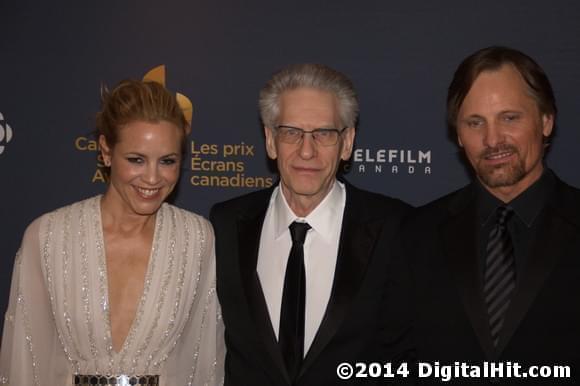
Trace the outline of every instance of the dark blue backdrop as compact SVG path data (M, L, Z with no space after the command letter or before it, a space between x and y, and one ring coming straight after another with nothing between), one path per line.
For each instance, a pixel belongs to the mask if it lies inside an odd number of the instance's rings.
M466 55L484 46L499 44L519 48L539 61L552 79L560 111L557 134L547 161L562 178L580 187L576 156L580 140L577 91L580 87L580 4L576 1L362 1L216 1L140 1L61 2L3 1L0 5L0 164L0 312L5 311L13 259L26 225L40 214L105 190L98 171L93 143L89 142L99 104L99 87L103 84L113 85L123 78L139 78L155 67L165 64L167 87L188 97L194 105L192 148L184 166L176 204L206 215L212 203L253 190L223 185L272 178L266 159L256 105L258 90L274 70L293 62L322 62L343 71L352 78L360 93L361 111L356 157L345 177L361 187L398 197L418 206L466 183L469 175L458 161L456 145L447 139L444 118L446 88L456 66ZM237 161L238 172L198 171L204 161ZM242 150L253 146L253 154L224 155L223 151L243 143ZM215 187L192 185L212 176L222 177ZM219 154L199 154L202 144L213 145Z

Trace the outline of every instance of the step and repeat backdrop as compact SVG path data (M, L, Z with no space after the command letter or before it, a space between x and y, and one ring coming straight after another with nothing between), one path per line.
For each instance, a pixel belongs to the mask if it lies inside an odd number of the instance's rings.
M361 114L353 159L344 169L345 178L363 188L397 197L419 206L469 182L469 172L461 162L457 145L448 137L444 117L447 86L458 63L474 50L491 45L507 45L528 53L542 65L553 83L559 107L557 131L546 161L562 179L580 187L577 156L580 141L580 4L576 1L366 1L154 1L36 2L5 0L0 5L0 314L6 309L13 260L26 225L45 212L104 191L107 181L93 133L101 86L113 86L122 79L147 77L163 83L192 109L192 130L174 203L207 216L212 203L276 184L276 174L266 156L257 108L258 91L273 72L292 62L320 62L349 74L360 94Z

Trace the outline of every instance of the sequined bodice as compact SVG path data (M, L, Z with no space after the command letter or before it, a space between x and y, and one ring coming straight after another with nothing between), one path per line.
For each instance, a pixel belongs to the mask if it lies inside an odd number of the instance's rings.
M112 344L109 311L106 264L100 208L100 195L65 207L41 217L30 227L38 229L37 257L25 251L17 259L15 274L28 270L28 265L38 264L42 277L39 281L45 284L38 290L45 292L49 306L42 316L51 319L44 323L46 331L39 333L34 313L43 307L24 306L24 300L30 302L41 297L33 294L24 281L18 285L22 299L20 316L17 301L12 301L8 311L22 320L23 340L30 339L31 384L45 385L42 367L47 364L47 371L54 371L69 384L72 374L114 375L119 374L162 374L160 385L198 384L195 380L214 375L216 368L216 327L219 309L215 292L215 272L212 229L208 222L201 217L164 203L157 214L152 250L142 295L134 321L121 350L115 353ZM63 351L62 368L50 368L46 356L58 355ZM44 344L36 343L54 332L53 347L45 350ZM20 329L15 322L7 328ZM179 383L169 378L180 379Z

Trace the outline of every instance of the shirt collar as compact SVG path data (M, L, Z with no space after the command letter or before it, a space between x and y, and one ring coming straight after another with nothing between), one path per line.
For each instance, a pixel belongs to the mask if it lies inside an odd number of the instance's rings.
M511 201L505 204L500 200L494 196L478 181L477 186L478 214L480 223L482 226L492 219L497 207L504 205L511 207L517 215L528 228L532 226L539 213L546 203L549 195L555 184L555 178L553 173L550 169L545 168L540 178L536 181L527 189Z
M305 217L298 217L289 206L279 185L275 190L272 197L274 208L275 239L287 234L289 225L295 221L306 222L311 226L312 230L319 234L326 240L331 240L333 227L337 222L337 218L342 212L345 201L345 191L344 184L335 179L332 187L328 193L318 206L309 214Z

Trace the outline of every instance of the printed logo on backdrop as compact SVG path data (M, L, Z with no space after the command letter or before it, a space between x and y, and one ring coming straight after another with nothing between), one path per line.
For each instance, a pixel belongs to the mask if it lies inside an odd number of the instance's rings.
M185 161L185 166L190 170L189 181L193 187L246 188L262 188L271 186L274 179L270 176L253 176L248 173L247 161L256 156L256 145L243 142L237 143L200 143L194 139L197 128L194 127L189 147L191 159ZM162 65L150 70L142 79L157 82L166 87L166 67ZM99 151L98 144L95 139L82 136L75 139L75 148L80 151ZM187 121L191 124L193 115L193 105L188 97L180 93L176 93L176 97ZM108 176L101 155L97 154L97 166L92 178L92 182L107 182Z
M400 149L378 148L356 148L353 152L351 163L346 165L345 172L369 175L378 175L385 174L398 175L402 174L407 175L431 175L432 151L424 149Z
M247 175L247 161L255 156L255 145L243 142L239 143L200 143L194 139L197 130L193 130L190 145L190 151L191 159L188 166L191 172L189 178L190 184L195 187L243 188L262 188L271 186L273 182L272 176L253 176ZM143 79L157 82L165 86L165 66L159 66L148 73ZM192 105L188 98L178 92L177 99L187 119L191 125L193 109Z
M13 131L9 124L4 120L4 116L0 111L0 155L3 154L7 144L12 140L13 135Z
M253 176L247 175L247 161L256 155L256 146L253 144L248 144L244 142L232 144L218 143L196 143L193 139L191 142L191 169L192 173L190 180L192 185L198 187L243 188L261 188L270 187L273 183L273 178L270 176Z

